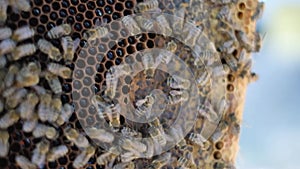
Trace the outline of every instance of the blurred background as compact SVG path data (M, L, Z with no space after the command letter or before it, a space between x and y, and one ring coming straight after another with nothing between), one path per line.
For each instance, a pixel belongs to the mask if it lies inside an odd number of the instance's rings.
M243 120L240 143L240 150L237 162L237 169L300 169L300 101L300 14L300 0L265 0L266 8L263 17L259 22L257 28L262 34L267 33L263 44L262 52L253 55L254 59L254 71L259 74L260 78L256 83L250 84L248 89Z

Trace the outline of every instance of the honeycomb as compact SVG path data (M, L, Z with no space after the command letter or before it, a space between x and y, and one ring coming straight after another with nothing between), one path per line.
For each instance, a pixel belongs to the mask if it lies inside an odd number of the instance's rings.
M76 112L78 105L86 102L76 102L77 97L83 97L93 93L102 93L106 83L106 74L111 67L124 63L141 62L138 53L144 50L157 48L162 49L169 41L176 41L177 49L174 53L196 73L198 68L193 65L194 60L191 49L183 43L160 34L152 33L142 33L138 36L130 36L127 31L122 29L119 20L125 16L134 14L134 8L142 1L122 0L118 1L112 0L63 0L59 1L47 0L30 0L30 11L16 11L10 5L7 10L7 19L4 25L13 30L28 25L36 31L35 37L17 43L17 46L30 43L36 43L42 38L48 40L61 51L63 50L59 39L49 39L46 34L54 27L66 23L71 25L73 31L70 35L74 41L77 38L82 39L71 63L52 60L45 54L37 50L33 55L25 57L17 61L9 61L1 70L0 78L4 81L5 73L12 65L25 66L31 62L38 62L41 68L41 72L46 71L48 62L54 62L64 65L73 70L73 77L79 80L66 79L59 77L63 91L60 97L62 104L73 104ZM226 89L226 98L229 104L217 126L212 125L202 117L194 117L195 123L192 129L185 137L183 145L179 143L166 152L171 152L171 160L161 168L175 168L179 167L209 169L234 168L234 164L238 150L238 144L246 86L256 77L254 73L244 67L243 56L251 60L251 52L257 52L260 46L256 43L255 24L256 18L252 19L257 12L258 2L249 0L224 1L206 0L183 1L177 0L164 0L159 2L159 7L164 13L173 14L180 8L185 10L185 18L199 27L204 27L204 32L217 49L222 65L231 67L232 58L239 62L236 70L231 69L226 75L226 79L221 79ZM69 152L65 155L52 162L46 162L42 168L73 168L74 159L83 151L67 139L64 128L71 127L83 133L86 126L99 126L96 110L91 108L87 111L80 111L73 113L68 122L60 126L55 126L48 122L38 122L55 127L59 135L56 139L50 140L50 147L55 147L61 145L67 145ZM31 160L34 150L44 138L35 138L32 133L22 131L24 120L20 119L5 130L9 132L9 151L7 155L0 158L0 168L20 168L15 159L17 155L22 155ZM121 98L125 97L134 102L145 97L154 87L168 93L171 89L166 86L168 74L157 69L154 78L149 81L142 72L133 77L125 77L122 82L125 86L119 87L117 95ZM101 42L97 42L97 49L89 46L90 42L83 39L84 33L95 26L98 19L106 21L112 36L108 38L101 38ZM92 146L96 148L95 152L85 165L79 168L109 168L106 166L97 164L97 157L106 152L105 148L97 146L90 137L86 136ZM166 129L174 123L177 113L181 107L177 105L166 108L166 112L161 115L159 120ZM145 137L150 137L147 132L148 124L137 124L120 114L120 126L133 128L139 132ZM147 168L158 156L134 159L135 168ZM196 144L188 138L192 133L201 133L208 136L213 135L202 144ZM202 102L210 93L214 86L201 86L197 92ZM238 38L240 32L244 32L249 42L254 44L257 49L248 50L247 44ZM50 86L45 78L41 76L37 85L42 87L51 92ZM5 91L9 90L1 86L1 92L0 103L6 103ZM235 40L229 52L223 49L224 43ZM1 112L1 117L10 112L6 104ZM79 88L84 92L76 94L77 86L89 86L90 88ZM120 157L111 161L113 166L121 163ZM93 79L85 78L83 73L95 75ZM86 60L81 59L86 54L93 56ZM29 86L24 89L34 92L34 88ZM185 163L179 163L181 159L189 161ZM123 37L118 42L116 37ZM222 14L222 10L229 13ZM52 93L54 97L58 97Z

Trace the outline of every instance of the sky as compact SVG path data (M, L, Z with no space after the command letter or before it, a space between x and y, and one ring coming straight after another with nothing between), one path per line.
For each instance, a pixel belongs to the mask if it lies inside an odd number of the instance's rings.
M266 6L265 12L263 17L259 22L258 27L262 33L267 33L261 53L253 54L254 62L254 71L259 74L260 79L256 82L249 85L246 100L243 119L240 143L240 150L237 161L237 169L300 169L299 161L300 157L299 153L300 151L300 44L300 0L290 0L286 1L278 0L265 0Z

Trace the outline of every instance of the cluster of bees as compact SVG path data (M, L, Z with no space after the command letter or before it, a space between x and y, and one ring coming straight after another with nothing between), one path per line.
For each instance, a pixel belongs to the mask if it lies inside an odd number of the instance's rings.
M41 38L35 43L25 43L27 39L36 36L36 31L28 26L23 26L14 30L4 26L7 16L6 10L9 5L15 12L30 11L30 3L26 0L2 0L0 4L0 90L0 113L3 114L0 119L0 157L6 157L9 152L9 143L10 135L6 129L21 120L24 133L32 133L34 138L41 138L40 142L35 145L31 158L21 155L15 155L15 163L22 168L43 168L47 162L54 161L68 154L70 150L66 145L62 144L54 147L50 147L50 141L56 140L60 135L57 128L67 123L74 111L73 105L67 103L63 104L61 100L62 88L61 79L70 79L72 75L72 69L64 65L75 61L74 54L79 46L80 40L71 38L72 28L67 22L57 26L48 31L45 39ZM199 115L211 123L215 123L221 120L212 136L208 139L204 129L199 132L196 125L187 136L183 135L181 130L177 128L171 128L170 136L164 130L159 117L148 123L148 130L151 140L142 138L142 133L131 128L121 125L120 114L120 105L112 102L118 87L118 77L132 74L133 68L127 64L110 67L105 76L106 86L103 95L97 95L92 99L93 103L98 109L98 115L102 120L107 119L112 130L108 131L98 127L90 127L85 129L86 134L81 133L78 129L68 126L63 129L63 133L67 140L77 147L80 152L71 164L75 168L83 168L96 153L98 149L91 141L117 145L111 146L108 150L97 156L96 163L113 169L130 168L128 169L139 168L138 162L140 157L152 160L145 163L147 168L153 169L171 165L180 168L235 168L230 162L215 162L211 165L202 165L209 162L209 152L217 159L221 159L220 151L225 146L222 139L228 130L235 135L239 135L240 125L236 116L233 112L225 119L220 119L220 113L210 104L210 100L206 99L204 103L198 110ZM215 16L219 20L223 22L219 27L230 39L224 42L206 43L202 36L203 32L210 35L215 34L206 29L214 26L214 22L203 22L197 26L185 20L190 17L199 18L209 18L202 9L203 5L196 5L181 3L180 8L171 15L157 13L161 11L157 0L149 0L138 3L135 8L136 16L127 15L120 20L131 35L137 38L144 31L158 33L166 37L172 36L178 39L185 45L191 48L191 54L187 60L193 68L197 85L201 87L211 84L212 79L237 72L238 76L245 77L252 81L258 77L251 72L252 60L249 56L248 52L259 52L261 45L262 36L255 32L252 40L243 30L235 30L228 28L228 24L235 25L231 15L231 5L237 4L239 0L209 0L209 4L222 6ZM144 67L144 74L148 79L152 79L159 64L169 64L172 58L169 52L174 53L178 50L177 41L172 40L165 45L167 52L154 57L152 53L147 53L143 56L141 61ZM191 81L175 74L167 77L167 84L171 89L166 99L167 104L179 104L188 100ZM155 94L150 94L145 97L136 101L134 114L139 117L148 116L157 99ZM92 41L100 37L111 36L109 30L105 25L107 21L96 20L95 27L89 29L83 33L83 39ZM19 62L23 59L35 54L38 50L47 55L51 62L47 64L46 68L42 68L39 61ZM172 150L153 156L170 140L181 140ZM251 20L256 21L262 14L264 3L258 3ZM228 111L228 98L223 97L218 101L218 110ZM49 41L53 39L60 39L63 52ZM50 87L51 91L45 89L40 83L40 78L44 78ZM222 67L214 65L221 56L225 63ZM238 44L242 49L237 58L233 55ZM233 75L227 81L233 86L237 81ZM121 131L121 139L116 139L113 133ZM156 15L147 14L147 12L157 12ZM191 11L197 11L190 15L185 15ZM218 149L216 153L212 153L213 149Z

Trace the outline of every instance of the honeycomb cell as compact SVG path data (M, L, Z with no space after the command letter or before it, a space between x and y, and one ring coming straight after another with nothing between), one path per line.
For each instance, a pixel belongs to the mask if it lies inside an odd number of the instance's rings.
M61 9L60 8L60 6L59 2L53 2L52 5L52 9L57 10Z
M224 143L221 141L220 141L216 143L216 148L219 150L223 148L224 147Z
M69 1L65 0L61 1L61 6L64 8L68 8L70 5Z
M232 84L228 84L227 87L227 91L232 92L234 91L234 86Z
M215 159L218 160L222 158L222 154L218 151L216 151L213 156L214 156Z
M115 57L113 52L111 51L110 50L107 54L107 58L111 60L113 60Z
M106 7L105 5L104 11L109 14L112 14L113 10L113 8L111 6L107 5Z
M75 16L77 17L75 17L78 22L80 22L84 20L84 16L80 13Z
M67 16L68 15L67 10L63 9L60 9L59 12L60 17L64 17L63 18Z
M43 1L39 0L34 0L34 4L37 6L41 6L43 3Z
M114 12L112 15L113 20L117 20L117 19L121 18L121 14L117 12Z
M111 69L109 68L113 66L113 62L111 61L106 61L105 66L106 69Z
M133 54L135 52L135 48L132 46L128 46L126 49L127 53L129 54Z
M54 21L58 18L58 16L56 12L51 12L50 15L50 19Z
M77 13L77 9L74 7L69 7L68 10L70 15L75 15Z
M81 89L82 87L82 85L80 81L76 80L74 80L73 83L73 87L76 89Z
M238 19L242 20L244 16L243 12L238 12L237 15Z
M86 10L86 6L83 4L81 4L77 6L78 11L83 12L87 11Z
M81 94L86 97L90 96L90 94L91 94L89 89L85 87L82 89L82 93Z
M152 40L148 40L147 43L147 47L149 48L153 48L154 46L154 42Z
M31 18L29 21L30 26L34 27L38 25L39 21L35 18Z
M75 6L79 4L79 0L71 0L71 3Z
M125 7L129 9L132 9L134 5L132 1L126 1L125 3Z
M42 10L43 14L44 12L45 14L50 12L51 10L50 6L48 5L43 5Z
M103 16L104 13L102 9L98 8L95 10L96 15L99 16Z
M115 64L118 65L122 63L122 59L120 58L116 58L115 60Z
M228 74L227 78L229 82L234 82L235 81L235 77L231 74Z
M123 14L124 16L131 15L133 12L130 10L124 10Z

